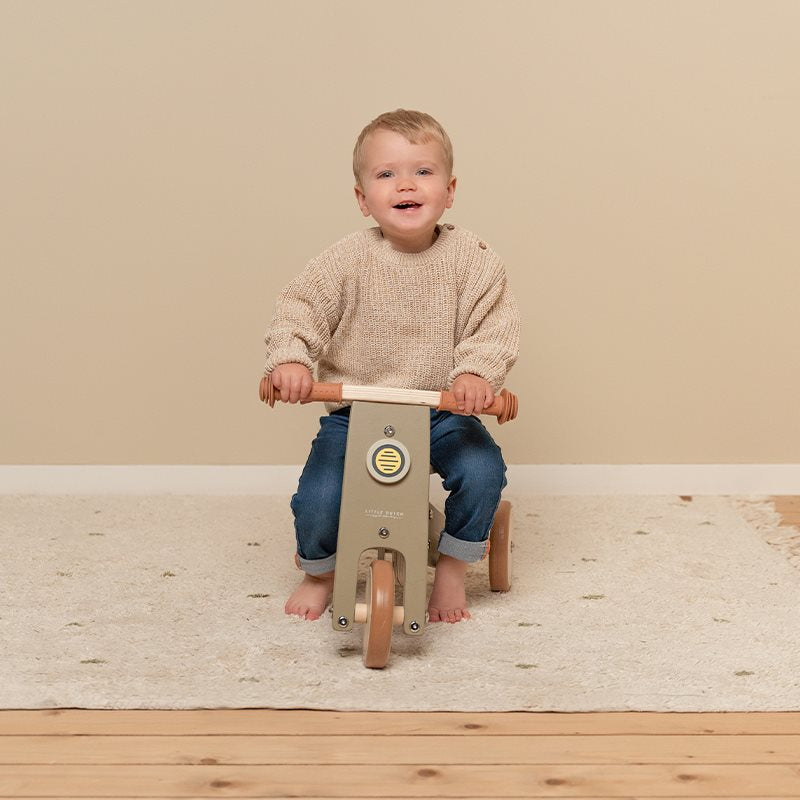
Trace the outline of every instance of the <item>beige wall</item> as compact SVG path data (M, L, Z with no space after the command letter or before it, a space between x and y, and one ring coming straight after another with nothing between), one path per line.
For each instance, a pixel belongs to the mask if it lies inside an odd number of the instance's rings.
M521 418L503 429L491 425L510 463L800 462L800 235L800 2L553 2L449 0L426 3L364 2L35 2L0 2L0 326L0 463L299 463L304 459L320 407L267 409L256 402L264 333L278 290L323 247L364 224L352 196L349 151L362 125L382 111L401 106L428 110L448 128L456 147L457 196L448 218L480 233L503 255L523 313L523 353L508 383L522 398Z

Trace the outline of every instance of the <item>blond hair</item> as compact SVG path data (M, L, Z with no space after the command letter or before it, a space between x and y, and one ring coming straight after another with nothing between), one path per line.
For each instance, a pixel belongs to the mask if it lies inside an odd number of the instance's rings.
M412 144L421 144L433 140L438 141L443 149L447 168L450 178L453 167L453 153L452 144L449 137L441 125L431 116L423 112L403 109L398 109L391 112L386 112L371 121L361 132L354 147L353 156L353 171L357 184L361 184L361 172L363 168L363 155L364 145L367 137L375 131L381 129L393 131L402 135Z

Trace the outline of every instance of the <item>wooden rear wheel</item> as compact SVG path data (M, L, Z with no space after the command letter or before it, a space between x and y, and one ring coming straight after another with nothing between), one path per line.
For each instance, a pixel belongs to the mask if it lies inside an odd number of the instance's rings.
M511 589L511 505L510 501L502 500L499 505L495 515L490 535L489 566L489 578L491 591L507 592Z
M370 565L367 577L366 591L367 611L363 642L363 662L366 667L380 669L385 667L388 661L390 651L393 622L394 596L394 573L390 561L376 558Z

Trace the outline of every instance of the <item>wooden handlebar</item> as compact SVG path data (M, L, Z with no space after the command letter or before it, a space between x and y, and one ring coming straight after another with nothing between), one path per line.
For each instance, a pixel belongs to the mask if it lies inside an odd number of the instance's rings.
M498 424L503 424L508 421L515 419L518 411L518 399L516 395L504 388L495 398L491 406L484 408L481 413L498 417ZM440 395L440 401L437 410L444 410L459 414L458 404L453 393L449 391L443 391L439 393Z
M332 403L357 400L390 403L401 403L426 406L459 414L457 402L452 392L446 391L439 392L401 389L385 387L351 386L340 384L314 382L308 398L303 403L318 401ZM515 419L518 411L518 397L506 389L502 389L500 394L496 396L492 405L484 409L481 413L496 416L499 424ZM259 398L273 408L279 392L272 386L271 375L267 375L260 381Z

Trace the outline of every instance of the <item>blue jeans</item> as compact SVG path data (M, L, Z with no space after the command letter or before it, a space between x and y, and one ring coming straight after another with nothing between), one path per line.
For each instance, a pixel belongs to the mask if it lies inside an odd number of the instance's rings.
M500 449L478 418L430 410L430 461L433 468L443 479L443 487L450 493L445 504L445 527L438 545L439 552L467 562L479 561L485 554L489 535L502 490L506 485L506 468ZM349 423L350 408L346 407L320 419L320 429L312 444L310 454L299 481L298 491L291 499L300 565L305 572L316 575L332 571L335 566L346 440Z

